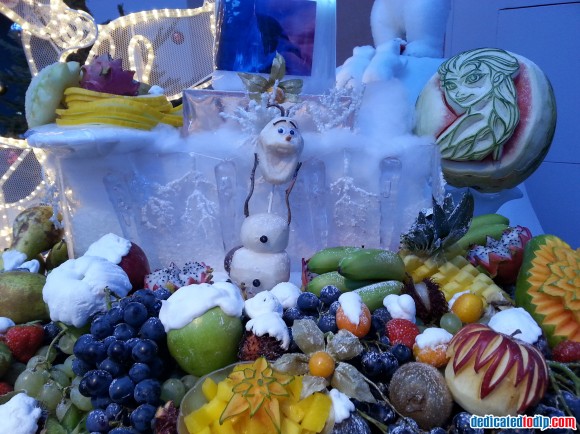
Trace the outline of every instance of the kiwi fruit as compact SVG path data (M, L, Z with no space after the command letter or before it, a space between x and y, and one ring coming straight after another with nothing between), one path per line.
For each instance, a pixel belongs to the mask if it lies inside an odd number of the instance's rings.
M426 430L443 425L450 416L453 405L453 400L444 377L439 370L428 364L417 362L410 362L400 367L393 376L389 386L389 398L391 403L401 415L414 419L422 430Z

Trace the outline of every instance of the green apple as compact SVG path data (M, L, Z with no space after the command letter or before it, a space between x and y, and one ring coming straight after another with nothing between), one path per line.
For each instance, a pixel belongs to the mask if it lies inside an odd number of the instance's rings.
M195 319L185 326L179 329L171 330L167 333L167 340L170 353L184 371L190 374L200 377L237 361L238 348L243 332L242 318L226 315L220 307L214 307Z

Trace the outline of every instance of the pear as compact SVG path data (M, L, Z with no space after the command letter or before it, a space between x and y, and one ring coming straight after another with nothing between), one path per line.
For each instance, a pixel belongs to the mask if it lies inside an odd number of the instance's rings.
M49 320L49 315L48 308L43 299L42 292L46 279L44 275L22 271L9 271L0 274L0 317L6 317L11 319L17 324L24 323L36 320Z
M52 206L40 205L25 209L14 219L13 226L13 240L10 249L17 250L26 254L28 260L33 259L36 255L49 249L63 239L64 233L63 228L55 225L53 219L53 210ZM60 214L57 221L61 221Z
M46 269L49 271L57 267L69 259L68 254L67 245L64 239L57 243L50 249L48 253L45 261Z

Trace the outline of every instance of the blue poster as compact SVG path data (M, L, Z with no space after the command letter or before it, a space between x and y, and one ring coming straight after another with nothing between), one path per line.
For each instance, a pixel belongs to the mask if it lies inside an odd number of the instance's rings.
M314 43L316 12L316 0L220 0L218 12L218 31L216 43L216 66L218 70L259 73L269 73L276 51L284 57L286 64L286 75L311 76Z

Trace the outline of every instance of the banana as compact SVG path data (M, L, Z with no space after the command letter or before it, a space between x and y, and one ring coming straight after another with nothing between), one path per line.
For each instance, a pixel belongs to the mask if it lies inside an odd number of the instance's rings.
M377 282L357 289L352 291L360 295L362 302L368 307L371 312L383 306L383 301L386 296L390 294L394 294L399 295L405 285L401 282L396 280L390 280L388 281Z
M397 280L402 281L405 276L405 267L403 262L399 255L393 251L381 249L360 249L345 257L339 264L338 272L346 278L354 280L373 280L377 281L390 280Z
M486 245L487 235L497 240L502 236L503 231L509 227L508 225L501 223L479 226L472 230L471 229L462 237L455 244L465 251L472 245Z
M500 214L494 213L489 213L487 214L483 214L478 216L474 216L472 220L470 225L469 230L472 230L482 226L485 226L495 224L502 224L509 225L510 222L508 218Z
M357 247L345 247L342 246L338 247L332 247L323 249L314 254L308 261L308 270L317 274L321 274L338 270L338 266L341 260L348 255L353 252L361 249Z
M325 286L330 285L336 286L341 292L347 292L352 291L361 287L369 285L377 282L369 280L357 280L357 281L348 279L341 275L336 271L326 272L313 278L308 284L305 290L319 296L321 291Z

